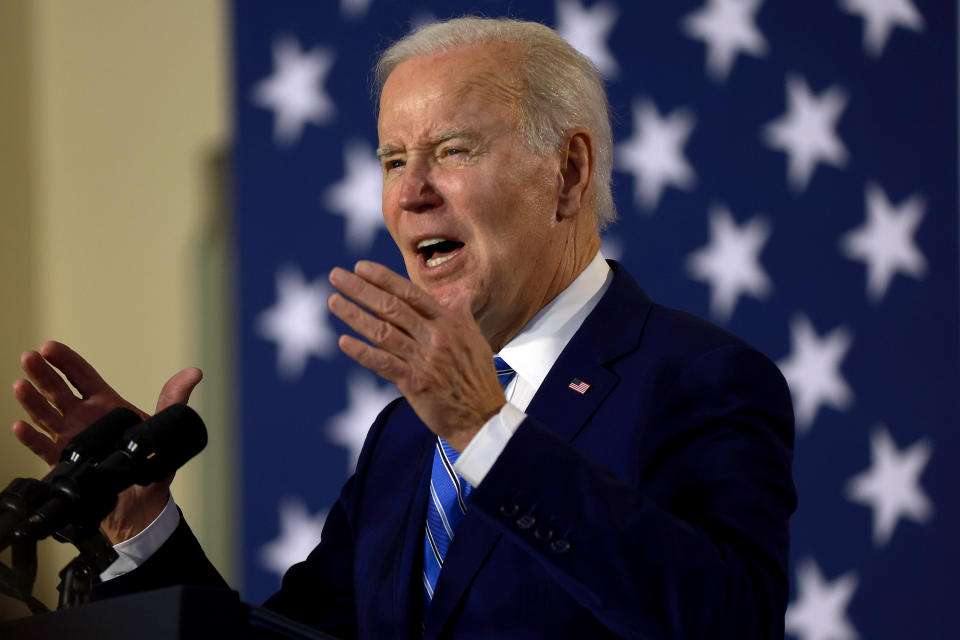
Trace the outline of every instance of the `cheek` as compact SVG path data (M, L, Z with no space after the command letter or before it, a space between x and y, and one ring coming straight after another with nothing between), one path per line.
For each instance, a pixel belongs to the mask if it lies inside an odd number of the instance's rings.
M384 187L381 203L381 210L386 228L394 241L399 247L399 220L401 215L397 198L395 194L396 189L392 189L385 186Z
M555 216L559 194L562 186L562 179L550 160L536 157L525 157L522 162L518 162L515 169L506 178L509 189L513 194L516 207L533 214L530 218L539 222L552 221Z

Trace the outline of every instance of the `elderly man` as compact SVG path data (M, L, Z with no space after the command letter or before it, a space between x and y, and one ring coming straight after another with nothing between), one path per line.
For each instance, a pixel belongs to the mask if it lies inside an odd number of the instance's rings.
M327 519L321 543L304 562L293 567L267 607L342 636L737 638L780 638L787 593L788 518L796 504L790 473L793 427L789 393L774 364L746 344L705 322L653 304L619 265L602 259L598 230L615 217L610 188L612 141L602 80L592 65L544 25L505 20L461 19L426 27L395 44L380 59L379 155L384 169L383 215L404 259L409 280L371 261L331 271L330 309L366 340L342 335L339 347L352 358L397 385L404 396L384 409L370 430L356 470ZM99 590L104 596L177 583L223 584L168 497L166 485L131 493L103 525L124 556ZM20 440L52 462L63 441L105 409L123 402L81 358L62 345L50 343L24 356L24 368L37 387L18 381L16 395L40 427L64 437L55 445L21 422L13 427ZM187 398L200 373L190 368L174 376L162 392L160 406ZM78 400L54 374L50 363L65 372L82 394Z

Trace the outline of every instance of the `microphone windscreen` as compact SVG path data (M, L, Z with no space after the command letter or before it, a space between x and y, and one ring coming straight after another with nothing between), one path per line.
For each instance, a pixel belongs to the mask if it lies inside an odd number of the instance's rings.
M116 449L127 429L141 422L141 418L133 411L127 408L119 407L108 413L75 436L62 452L60 458L60 462L75 462L98 461Z
M137 482L141 484L159 481L170 475L191 458L204 449L207 443L207 433L202 420L196 412L184 404L174 404L153 416L142 423L128 429L123 439L129 441L128 450L135 449L135 456L143 461L142 472Z

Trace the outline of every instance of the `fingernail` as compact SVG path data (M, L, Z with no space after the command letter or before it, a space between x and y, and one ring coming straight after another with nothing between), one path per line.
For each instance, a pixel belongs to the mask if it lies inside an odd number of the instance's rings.
M371 275L372 269L372 264L370 261L362 260L356 263L353 271L359 275Z
M336 285L343 282L344 276L345 271L340 267L336 267L331 270L329 276L329 280L332 284Z

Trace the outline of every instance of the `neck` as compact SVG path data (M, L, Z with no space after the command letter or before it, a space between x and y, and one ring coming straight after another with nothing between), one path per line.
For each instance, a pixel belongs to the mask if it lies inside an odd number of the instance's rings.
M571 258L561 261L543 293L537 297L534 304L526 305L522 313L510 318L496 329L488 331L484 329L484 323L479 322L482 330L493 353L497 353L508 343L545 307L574 281L591 262L601 246L600 236L595 233L579 244L574 237L564 248L563 255Z

